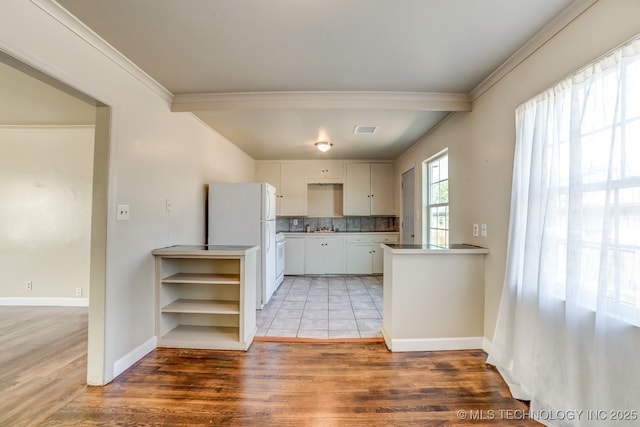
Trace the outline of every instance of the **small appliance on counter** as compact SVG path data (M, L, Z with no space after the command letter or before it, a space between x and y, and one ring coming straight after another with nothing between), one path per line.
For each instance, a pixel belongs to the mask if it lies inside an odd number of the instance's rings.
M209 187L208 204L208 244L213 245L239 245L260 246L257 258L256 297L256 305L259 310L267 303L279 285L276 279L276 215L275 188L267 183L210 183Z

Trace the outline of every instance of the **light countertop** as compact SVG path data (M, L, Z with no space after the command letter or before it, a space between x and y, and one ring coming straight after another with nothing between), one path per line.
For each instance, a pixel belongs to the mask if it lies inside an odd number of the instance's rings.
M339 231L335 232L331 231L313 231L309 232L281 232L286 236L302 236L325 235L341 235L339 236L348 235L355 235L372 234L376 235L387 234L393 234L397 235L400 233L397 231L376 231L354 232L349 232Z
M451 244L443 246L414 244L385 244L385 250L389 250L393 254L468 254L488 254L490 249L468 244Z
M239 256L243 256L251 252L258 250L259 246L222 245L175 245L167 247L156 249L152 251L152 255L167 256Z

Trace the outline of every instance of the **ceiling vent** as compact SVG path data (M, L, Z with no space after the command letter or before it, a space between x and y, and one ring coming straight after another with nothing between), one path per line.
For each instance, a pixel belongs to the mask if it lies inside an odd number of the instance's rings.
M375 126L370 126L356 125L353 132L355 134L372 134L376 131L377 127Z

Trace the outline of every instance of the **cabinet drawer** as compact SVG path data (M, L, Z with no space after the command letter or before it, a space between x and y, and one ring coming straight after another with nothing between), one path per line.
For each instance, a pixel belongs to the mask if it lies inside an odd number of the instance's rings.
M368 243L372 242L372 236L368 235L363 235L361 236L350 236L346 237L346 242L349 243Z
M385 236L373 236L372 241L372 242L377 243L398 243L399 241L399 236L397 235L387 235Z
M346 237L346 243L397 243L399 240L399 235L379 234L365 234L361 235L352 235Z

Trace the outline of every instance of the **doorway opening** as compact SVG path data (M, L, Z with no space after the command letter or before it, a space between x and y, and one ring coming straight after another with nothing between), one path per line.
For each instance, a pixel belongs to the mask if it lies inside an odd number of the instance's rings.
M3 210L2 224L12 232L3 234L0 245L13 248L16 263L0 269L0 299L3 305L88 305L87 360L87 383L101 385L104 381L105 344L104 335L107 210L107 198L111 108L0 50L0 148L5 158L13 162L13 168L4 168L0 178L0 188L10 209ZM33 256L37 256L37 262L30 261Z

